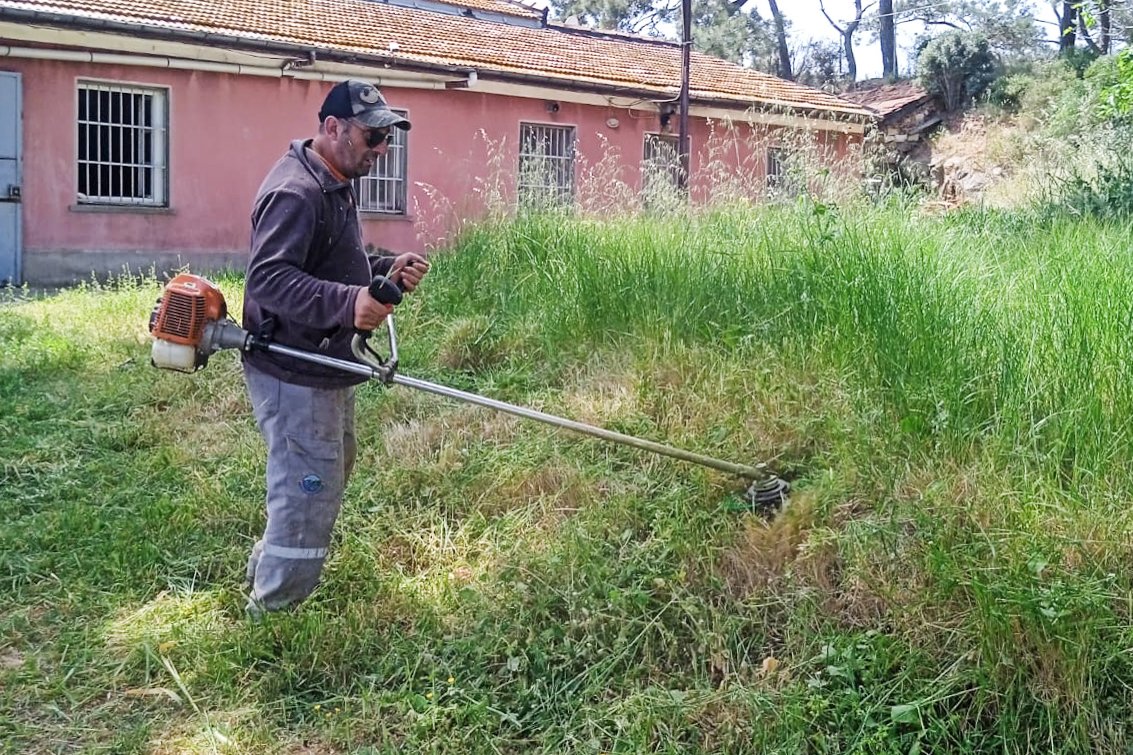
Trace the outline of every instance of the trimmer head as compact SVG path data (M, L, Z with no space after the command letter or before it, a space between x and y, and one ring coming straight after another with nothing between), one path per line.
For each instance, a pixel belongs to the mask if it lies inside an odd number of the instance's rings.
M787 497L791 487L789 482L780 478L773 476L766 479L754 481L747 489L744 494L744 500L751 505L754 510L761 511L769 511L781 509L786 505Z

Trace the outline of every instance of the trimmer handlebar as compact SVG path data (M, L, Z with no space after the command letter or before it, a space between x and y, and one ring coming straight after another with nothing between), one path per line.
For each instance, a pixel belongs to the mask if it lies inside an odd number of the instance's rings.
M395 306L401 303L403 296L401 288L394 282L385 276L378 275L371 283L369 287L369 292L370 296L382 304L393 305Z
M389 383L397 370L398 357L395 325L392 313L384 319L388 335L389 357L385 358L371 348L368 341L373 332L357 330L351 342L352 351L356 358L374 369L378 377L384 382ZM403 298L403 291L395 282L384 276L379 275L373 279L368 289L370 296L380 303L393 306L400 304Z

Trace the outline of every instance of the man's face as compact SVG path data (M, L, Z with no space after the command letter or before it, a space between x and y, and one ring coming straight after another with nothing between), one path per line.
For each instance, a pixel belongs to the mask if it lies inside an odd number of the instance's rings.
M391 137L389 128L371 128L351 119L339 120L338 148L337 153L340 171L350 179L368 175L377 159L388 151L388 144Z

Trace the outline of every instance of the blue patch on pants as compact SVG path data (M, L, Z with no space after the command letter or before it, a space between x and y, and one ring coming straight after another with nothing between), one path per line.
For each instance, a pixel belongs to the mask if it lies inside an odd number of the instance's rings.
M308 474L301 479L300 486L304 492L310 495L316 494L323 489L323 481L318 475L312 474Z

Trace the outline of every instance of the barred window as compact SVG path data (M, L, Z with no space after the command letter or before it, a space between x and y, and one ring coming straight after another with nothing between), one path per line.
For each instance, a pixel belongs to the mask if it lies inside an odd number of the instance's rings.
M523 123L520 128L520 144L518 184L520 204L540 206L569 203L574 197L575 128L570 127Z
M767 159L766 176L768 188L776 193L788 195L798 194L800 190L796 166L793 165L794 155L791 150L781 147L770 147L767 151Z
M648 205L663 197L671 196L679 189L682 170L679 154L678 137L670 134L646 133L644 140L642 168L642 190L644 202Z
M395 127L390 130L394 137L393 141L388 145L387 152L376 160L369 174L354 180L354 187L358 197L358 210L364 212L406 215L407 211L407 143L408 131ZM403 117L407 117L407 112L393 111Z
M168 130L167 93L164 89L85 81L78 83L78 156L77 201L81 204L102 204L168 207Z

